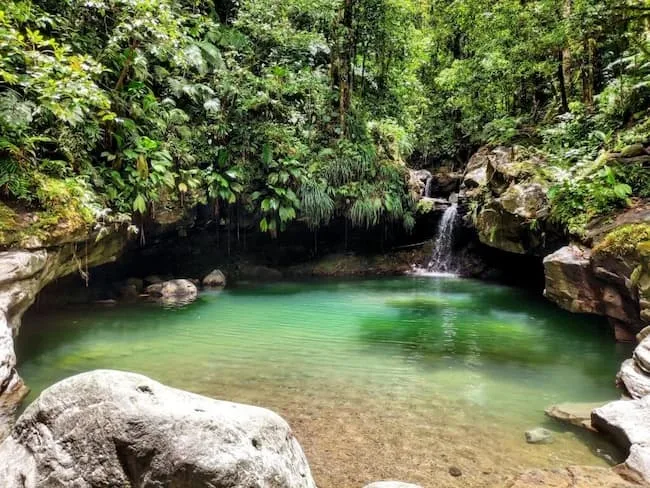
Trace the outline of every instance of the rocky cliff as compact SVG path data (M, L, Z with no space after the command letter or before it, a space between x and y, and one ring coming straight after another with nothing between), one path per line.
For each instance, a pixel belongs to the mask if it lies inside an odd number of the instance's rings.
M127 225L124 221L105 222L84 234L76 234L63 240L54 235L49 239L40 239L20 249L7 249L0 252L0 439L6 437L15 411L27 390L15 368L16 362L13 339L17 333L23 313L33 304L40 290L48 284L60 277L76 272L87 275L89 268L114 260L120 254L127 242Z
M589 222L584 233L577 234L565 228L551 217L551 200L549 196L552 186L572 177L570 173L550 164L541 156L532 150L520 147L483 147L475 153L468 163L462 183L461 198L466 210L466 218L475 229L479 239L485 245L511 253L535 255L543 259L546 285L545 296L561 307L573 312L596 314L607 317L620 340L633 340L634 335L650 322L650 204L640 199L631 202L628 208L613 211L608 215ZM626 164L630 158L615 153L602 155L597 164L602 165L615 160L617 164ZM637 164L638 155L633 160Z

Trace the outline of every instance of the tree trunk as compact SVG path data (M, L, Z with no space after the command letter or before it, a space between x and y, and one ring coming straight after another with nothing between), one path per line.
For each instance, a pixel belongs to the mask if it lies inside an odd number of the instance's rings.
M562 105L565 112L568 111L568 105L573 89L572 59L572 55L568 39L565 39L565 45L560 54L560 60L562 72L562 84L561 88L564 92L564 96L566 99L566 109L564 101ZM565 22L570 18L572 11L572 0L564 0L562 16Z
M582 69L582 95L583 102L589 109L593 109L594 99L594 86L595 82L594 67L594 62L596 42L593 38L585 37L583 40L583 53L584 59Z
M341 16L341 28L338 41L339 48L337 68L339 95L339 123L342 137L347 134L346 121L346 116L349 110L351 104L352 82L352 70L353 56L355 45L353 27L353 14L354 0L344 0L344 7Z
M560 50L558 54L558 76L559 86L561 101L561 113L565 113L569 111L568 102L566 83L565 72L564 50Z

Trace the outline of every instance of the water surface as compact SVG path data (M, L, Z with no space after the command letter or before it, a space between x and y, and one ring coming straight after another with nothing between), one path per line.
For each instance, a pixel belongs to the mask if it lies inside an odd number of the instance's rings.
M533 467L557 467L572 464L606 465L602 455L616 455L609 446L591 435L568 431L544 419L543 409L556 402L607 401L618 397L613 381L620 362L630 352L616 345L599 319L572 315L522 291L476 281L441 277L405 277L394 279L290 283L235 288L202 294L196 303L172 310L152 303L78 308L56 313L33 313L27 316L17 342L19 370L32 390L30 400L47 386L69 375L101 367L137 371L170 385L218 398L257 404L274 409L289 421L306 451L319 487L356 487L377 479L399 478L432 486L502 486L504 478L516 471ZM540 425L556 429L555 442L548 445L527 445L522 432ZM454 479L447 474L450 466L460 467L464 475Z

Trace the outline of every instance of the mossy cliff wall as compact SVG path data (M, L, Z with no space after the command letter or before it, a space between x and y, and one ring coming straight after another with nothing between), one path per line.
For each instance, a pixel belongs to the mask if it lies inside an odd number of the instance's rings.
M553 187L576 175L552 164L530 149L519 147L483 147L472 157L467 166L461 190L461 198L466 209L466 218L475 229L479 239L485 245L511 253L534 255L544 259L546 297L571 312L588 313L606 316L614 328L620 340L633 339L634 334L650 323L650 265L646 250L650 248L650 203L642 199L630 200L628 205L612 209L609 214L590 219L580 232L573 231L553 217L553 203L550 197ZM629 160L623 154L602 154L594 164L602 167L608 164L625 164Z

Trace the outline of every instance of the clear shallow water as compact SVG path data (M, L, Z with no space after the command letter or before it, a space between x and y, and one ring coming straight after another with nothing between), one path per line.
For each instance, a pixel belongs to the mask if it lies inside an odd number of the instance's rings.
M543 409L552 403L606 401L618 397L613 380L620 363L630 352L615 344L600 320L566 313L548 303L520 291L481 282L443 277L405 277L393 279L315 283L284 283L203 293L198 301L181 309L167 309L153 303L78 308L59 313L33 314L26 317L17 344L20 373L33 390L29 400L55 381L79 372L103 367L140 372L168 384L218 398L272 407L290 421L307 452L319 486L361 486L364 482L384 478L401 478L437 486L462 486L446 472L450 465L462 467L464 486L499 486L504 477L519 469L584 464L605 465L596 452L611 452L609 447L590 435L563 430L545 420ZM554 444L533 447L523 442L523 430L541 425L558 429Z

